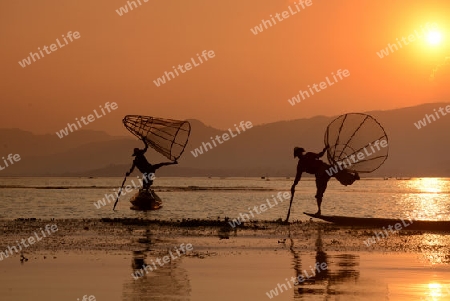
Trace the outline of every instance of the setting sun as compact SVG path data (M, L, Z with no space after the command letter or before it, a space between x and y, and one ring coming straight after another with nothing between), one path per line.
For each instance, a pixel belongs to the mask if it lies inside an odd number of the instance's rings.
M433 45L437 45L441 43L442 39L442 33L437 31L432 31L428 33L427 38L428 42Z

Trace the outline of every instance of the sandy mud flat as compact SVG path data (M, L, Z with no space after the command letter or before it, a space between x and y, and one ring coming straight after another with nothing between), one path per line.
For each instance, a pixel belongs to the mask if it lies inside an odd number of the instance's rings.
M199 220L165 221L136 219L56 220L19 219L1 221L1 238L0 251L4 253L47 225L57 225L58 230L18 252L14 252L0 261L0 292L3 300L82 300L83 296L93 296L98 300L212 300L272 300L293 300L299 298L306 300L420 300L450 300L449 237L446 233L403 230L383 238L374 236L380 229L341 227L326 223L306 221L287 225L275 222L246 223L244 227L232 228L226 221ZM328 268L321 270L320 264ZM192 247L186 252L187 244Z

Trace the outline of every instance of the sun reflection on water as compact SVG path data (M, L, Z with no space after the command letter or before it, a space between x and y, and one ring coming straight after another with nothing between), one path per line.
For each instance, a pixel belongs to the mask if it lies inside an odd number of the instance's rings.
M406 181L400 185L411 192L403 196L403 199L407 206L408 207L413 208L409 218L416 219L439 220L444 218L443 213L447 212L449 208L445 208L445 198L447 197L447 193L449 189L449 181L441 178L418 178Z
M434 283L428 283L426 288L425 291L427 291L426 296L421 298L420 300L423 301L435 301L448 300L450 297L450 290L448 285L445 286L439 283L432 282Z
M408 187L419 192L432 193L440 193L444 191L446 186L446 181L443 180L445 179L439 178L419 178L406 182Z

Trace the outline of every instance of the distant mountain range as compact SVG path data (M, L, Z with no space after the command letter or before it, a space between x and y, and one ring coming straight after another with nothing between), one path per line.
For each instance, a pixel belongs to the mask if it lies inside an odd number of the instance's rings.
M255 126L224 142L196 157L191 152L217 135L221 135L229 130L219 130L208 126L197 120L190 120L192 129L188 145L177 165L165 167L158 171L157 176L278 176L294 177L297 161L293 157L293 146L300 146L309 151L318 152L324 147L323 138L326 127L335 117L318 116L311 118L277 122ZM0 171L0 176L123 176L130 167L132 160L131 154L134 147L143 147L142 143L130 134L128 137L111 136L103 132L86 130L76 131L61 139L54 134L38 135L18 129L0 129L0 156L5 157L10 153L21 155L20 161ZM450 139L448 133L450 126L450 116L443 116L431 122L419 129L413 124L420 120L425 121L425 114L431 115L441 107L445 107L449 103L435 103L393 110L365 112L376 118L384 126L389 138L389 157L383 166L369 176L399 176L403 177L424 176L450 176L450 160L448 156L450 149ZM156 163L168 160L150 149L146 154L150 162ZM0 163L4 168L2 159ZM234 131L234 126L229 127Z

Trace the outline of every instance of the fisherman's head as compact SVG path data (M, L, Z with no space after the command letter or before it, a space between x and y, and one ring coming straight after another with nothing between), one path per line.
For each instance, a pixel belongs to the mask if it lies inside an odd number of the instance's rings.
M304 149L299 147L295 147L294 150L294 158L298 157L300 158L305 151Z
M134 148L133 155L131 156L136 156L140 153L140 149L138 148Z

